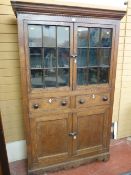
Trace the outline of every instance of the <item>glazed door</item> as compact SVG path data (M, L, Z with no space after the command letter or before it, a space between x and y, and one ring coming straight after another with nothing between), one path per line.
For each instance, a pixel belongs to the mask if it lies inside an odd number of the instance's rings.
M113 26L109 25L95 24L88 24L76 23L74 29L74 52L76 56L76 60L74 61L74 65L75 69L73 83L73 91L76 92L75 101L76 112L73 113L73 130L76 135L74 138L74 156L86 155L84 156L90 155L88 156L99 154L103 152L104 150L108 150L107 146L109 142L110 136L111 117L111 113L112 103L111 105L112 97L112 90L111 92L112 87L113 67L112 63L113 57L113 40L114 30Z
M92 86L93 87L98 86L105 87L111 87L111 75L113 67L111 65L113 57L113 39L114 31L113 26L109 25L95 24L88 24L76 23L74 29L74 52L76 56L77 54L77 58L75 66L74 87L74 89L87 89L87 88Z
M29 89L32 94L39 92L41 90L47 92L49 91L52 92L60 90L64 92L67 91L72 90L72 68L73 66L71 57L73 53L73 25L69 23L59 22L33 22L29 21L27 25L28 41L28 50L26 49L28 53L27 58L29 54L29 59L27 59L27 65L29 69L29 74L30 78L28 83L29 85Z

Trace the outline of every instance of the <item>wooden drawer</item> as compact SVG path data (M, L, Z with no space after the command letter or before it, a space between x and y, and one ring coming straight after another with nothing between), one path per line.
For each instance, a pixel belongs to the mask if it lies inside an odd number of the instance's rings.
M109 93L104 93L106 94L94 94L82 95L76 96L76 106L77 108L84 107L99 105L109 104L110 102L110 97Z
M61 109L65 109L70 107L70 97L53 97L49 98L37 99L32 99L30 105L30 111L35 112L41 111L56 110Z

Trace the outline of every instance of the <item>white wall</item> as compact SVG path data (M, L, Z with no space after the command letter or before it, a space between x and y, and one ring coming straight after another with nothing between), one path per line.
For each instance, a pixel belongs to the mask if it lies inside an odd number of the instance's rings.
M18 141L9 143L6 144L7 153L9 162L13 162L19 160L26 159L27 157L26 142L25 140L20 140L22 141Z

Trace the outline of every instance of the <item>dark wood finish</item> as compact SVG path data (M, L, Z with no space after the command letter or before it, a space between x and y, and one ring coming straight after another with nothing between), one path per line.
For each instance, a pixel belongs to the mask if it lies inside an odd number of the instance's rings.
M73 167L96 160L109 160L110 131L112 116L113 102L115 83L115 77L117 56L119 29L119 21L125 13L124 11L119 11L98 9L70 6L65 6L23 2L11 1L14 11L17 15L18 20L19 46L21 69L21 74L23 106L26 134L28 157L28 167L29 175L41 171L51 171L69 167ZM43 25L66 26L70 27L70 86L55 88L31 88L31 83L28 41L28 25L32 25ZM112 29L112 35L111 56L109 76L109 83L101 84L93 84L81 86L77 86L77 65L76 61L77 57L77 29L79 26L84 27L95 27Z
M2 123L1 114L0 115L0 153L1 151L0 158L0 175L10 175L10 173L8 161L6 149L5 141L4 136Z
M0 175L3 175L2 170L2 165L0 163Z

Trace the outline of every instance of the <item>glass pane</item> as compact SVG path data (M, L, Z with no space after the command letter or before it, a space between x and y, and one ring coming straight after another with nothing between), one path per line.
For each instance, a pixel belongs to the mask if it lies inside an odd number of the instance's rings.
M100 83L108 83L109 79L109 69L107 68L100 68Z
M100 36L100 28L90 28L90 47L95 47L99 46L100 40L99 42Z
M57 63L56 53L56 49L54 48L44 48L44 67L49 68L53 69L51 68L56 67Z
M69 47L69 27L57 27L57 47Z
M104 49L101 49L101 53L100 64L102 66L109 65L110 63L111 49L106 48L102 48Z
M35 88L42 88L43 86L43 74L42 70L31 70L31 79L32 87Z
M54 26L43 26L43 43L44 47L56 47L56 27Z
M42 66L42 57L41 48L30 48L30 64L31 68L41 68Z
M48 69L44 70L44 75L45 87L56 87L56 69Z
M34 25L30 25L28 26L29 36L29 47L42 47L42 27L40 26Z
M58 83L58 86L68 86L69 84L69 69L67 68L64 69L63 67L62 69L58 69L58 75L57 79Z
M97 82L97 75L98 69L96 68L90 68L89 71L89 83L92 84L96 84Z
M101 46L104 47L111 47L112 39L112 29L102 29L101 32Z
M88 47L88 38L89 40L88 35L88 28L84 28L80 27L78 29L78 47Z
M88 52L87 54L87 49L83 48L79 48L78 51L77 64L78 67L87 66L87 56Z
M87 69L85 68L78 68L77 71L77 84L79 85L83 85L87 84Z
M58 66L61 67L69 67L69 63L70 53L70 49L66 48L58 48Z
M89 65L91 66L95 66L99 64L99 52L100 50L95 48L91 48L89 52Z

